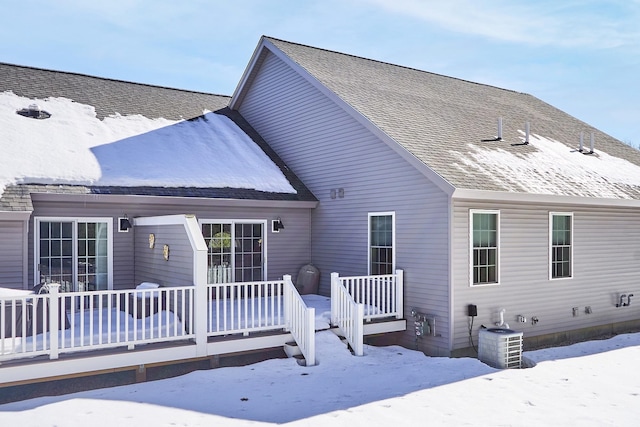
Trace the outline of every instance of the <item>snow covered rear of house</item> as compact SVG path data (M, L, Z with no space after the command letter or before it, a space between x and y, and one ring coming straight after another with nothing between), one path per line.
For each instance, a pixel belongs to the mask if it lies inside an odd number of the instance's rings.
M150 119L140 115L128 116L114 115L99 121L93 106L77 103L67 98L49 98L35 101L52 115L47 120L35 120L15 113L21 109L33 104L34 100L6 92L0 94L0 127L4 130L0 144L0 196L7 185L19 183L62 184L115 186L155 186L166 187L239 188L270 192L296 193L280 170L255 142L227 117L207 111L198 119L177 121L160 118Z

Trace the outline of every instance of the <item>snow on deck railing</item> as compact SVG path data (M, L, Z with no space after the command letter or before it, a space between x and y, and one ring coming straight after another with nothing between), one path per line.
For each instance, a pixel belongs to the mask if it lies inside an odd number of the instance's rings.
M307 366L311 366L315 365L315 308L307 307L301 296L292 281L290 275L284 275L284 291L285 313L286 323L304 358Z
M194 287L179 287L136 290L118 290L59 293L58 285L48 284L48 293L16 297L0 297L0 360L6 360L48 354L50 359L56 359L63 353L121 347L132 349L137 345L188 339L194 337L193 316Z
M364 355L364 346L363 342L364 328L363 322L364 318L364 307L362 303L357 303L347 290L343 285L337 273L331 273L331 322L339 328L357 357Z
M356 303L360 303L364 305L364 318L367 322L377 318L383 318L394 317L397 319L403 319L403 270L396 270L395 274L346 277L337 277L338 281L347 291L352 297Z

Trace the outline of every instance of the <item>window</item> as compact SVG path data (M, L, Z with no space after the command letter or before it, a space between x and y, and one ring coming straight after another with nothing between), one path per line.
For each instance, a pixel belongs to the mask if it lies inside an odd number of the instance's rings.
M395 241L395 215L392 211L388 213L369 213L369 274L374 275L393 274L395 267L395 255L394 251Z
M62 292L112 289L112 218L36 218L35 222L36 234L35 275L34 284L59 283Z
M499 211L476 211L472 210L470 214L471 218L470 222L471 226L471 255L472 285L497 284L499 281Z
M572 238L573 214L569 213L552 213L550 215L550 279L568 278L572 278Z
M266 280L264 232L266 222L214 221L201 221L202 232L208 248L208 283L222 283L256 281Z

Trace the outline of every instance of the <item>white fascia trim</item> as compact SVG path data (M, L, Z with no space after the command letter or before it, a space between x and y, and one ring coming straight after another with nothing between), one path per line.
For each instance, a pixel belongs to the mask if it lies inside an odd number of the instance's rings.
M128 204L132 203L148 205L166 204L170 205L191 206L245 207L276 208L280 207L285 208L314 208L318 206L318 201L263 200L245 199L208 198L192 197L164 196L124 195L94 194L72 194L50 193L31 193L32 201L42 201L75 202L82 203L86 202L103 203L123 203Z
M567 196L542 194L520 193L494 191L462 189L456 189L452 195L452 200L471 200L495 202L508 202L538 204L574 205L593 206L622 207L640 208L640 200L634 199L618 199L592 198L576 196Z
M424 175L444 192L450 196L453 192L455 187L385 133L361 113L333 92L301 66L292 60L272 43L263 37L260 42L235 92L229 105L230 109L237 110L242 101L243 93L251 85L250 77L264 49L268 50L293 69L313 86L346 112L364 127L381 140L410 164Z
M250 60L245 69L233 93L228 107L232 110L236 110L237 104L241 103L245 90L250 84L249 78L251 74L256 67L256 65L264 49L266 40L264 35L262 36L252 55ZM274 46L270 43L269 43L272 47Z
M32 211L0 211L0 221L6 220L9 221L26 221L30 219Z

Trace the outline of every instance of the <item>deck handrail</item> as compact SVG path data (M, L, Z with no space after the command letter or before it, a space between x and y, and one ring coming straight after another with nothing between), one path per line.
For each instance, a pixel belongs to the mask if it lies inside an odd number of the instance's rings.
M155 289L140 289L93 291L61 293L57 284L47 284L47 293L0 298L0 360L8 360L45 355L54 360L64 353L122 347L132 349L137 345L190 339L194 339L193 314L194 287L163 287ZM9 317L6 310L11 310Z
M218 283L207 284L207 336L221 336L241 333L247 335L252 332L286 329L283 295L284 281L266 281L244 282Z
M253 332L283 330L290 332L304 356L308 366L315 365L315 309L307 307L294 285L290 275L285 275L283 280L247 282L215 283L207 284L207 299L208 303L207 320L207 335L212 337L235 334L247 335Z
M341 282L338 273L331 273L331 322L339 328L349 344L350 344L354 354L361 357L364 353L364 345L363 341L364 329L364 304L357 303Z
M375 319L394 317L397 319L403 319L403 270L396 270L394 274L343 277L337 276L337 280L343 286L356 302L364 305L364 320L369 322Z
M284 275L284 282L285 317L287 326L305 359L306 365L311 366L315 365L315 308L307 307L304 301L293 283L290 275Z

